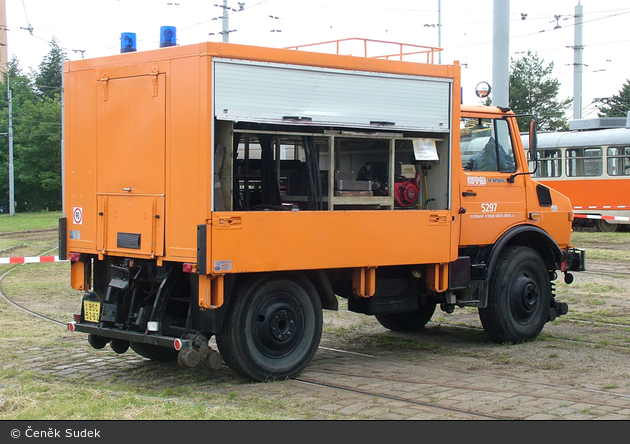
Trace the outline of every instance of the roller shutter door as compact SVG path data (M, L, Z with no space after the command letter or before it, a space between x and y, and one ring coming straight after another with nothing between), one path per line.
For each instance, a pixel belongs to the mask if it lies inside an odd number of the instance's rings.
M436 132L449 132L452 80L446 79L315 68L303 66L220 59L214 59L214 100L216 117L221 120L278 123L296 123L295 116L314 125L368 128L384 125L392 128Z

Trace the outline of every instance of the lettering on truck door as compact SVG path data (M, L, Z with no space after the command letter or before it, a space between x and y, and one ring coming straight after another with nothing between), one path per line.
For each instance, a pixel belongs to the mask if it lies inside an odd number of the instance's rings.
M525 221L525 197L523 176L516 176L513 183L508 182L508 178L517 171L518 167L511 139L508 121L496 119L463 117L460 125L461 137L460 143L461 149L463 178L460 182L461 205L466 211L462 214L461 245L480 245L493 243L499 235L511 226Z

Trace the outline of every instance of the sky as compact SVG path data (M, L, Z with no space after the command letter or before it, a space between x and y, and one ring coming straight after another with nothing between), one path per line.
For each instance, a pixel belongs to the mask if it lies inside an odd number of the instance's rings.
M478 104L479 100L474 93L475 87L482 80L492 84L493 32L493 0L464 1L460 0L227 0L229 43L277 47L283 47L355 37L443 48L436 61L446 65L458 61L462 66L463 101L467 104ZM161 26L175 26L178 46L208 41L222 41L223 0L6 0L9 58L16 56L24 73L36 69L50 49L50 41L55 38L70 60L119 54L121 33L136 32L138 52L159 48L159 34ZM597 118L597 99L616 95L630 78L630 3L626 0L539 0L517 1L510 1L510 59L518 59L530 50L538 55L546 65L553 62L554 68L551 77L560 81L559 99L574 97L575 9L579 2L583 8L583 45L582 118ZM566 117L573 118L573 112L570 107Z

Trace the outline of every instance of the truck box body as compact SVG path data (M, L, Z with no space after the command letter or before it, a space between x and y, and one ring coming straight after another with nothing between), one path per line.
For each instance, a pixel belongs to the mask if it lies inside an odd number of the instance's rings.
M360 59L363 65L347 72L340 70L342 56L320 54L321 60L301 52L265 49L266 54L252 54L248 47L207 43L198 45L68 63L66 97L67 202L82 214L81 224L70 223L69 249L79 252L152 258L167 261L195 262L197 258L197 224L209 225L208 264L229 263L232 272L388 265L392 264L449 262L457 256L456 243L449 249L431 247L451 243L450 191L445 173L440 210L419 214L396 214L386 211L347 212L343 214L286 212L276 214L231 212L227 215L212 205L215 190L221 190L229 211L233 183L222 181L220 188L214 188L213 143L223 143L232 150L230 137L224 135L234 122L258 122L287 125L286 116L310 116L309 126L361 129L379 127L370 121L396 122L396 130L426 133L441 140L443 156L450 156L450 128L458 123L458 84L454 66L421 66L400 61L396 74L380 67L392 63L379 60ZM425 245L427 249L405 248L380 251L372 245L394 244L400 233L396 227L415 227L404 232L409 245ZM379 204L393 206L392 196L371 199ZM230 156L225 157L225 169L231 162ZM347 203L342 195L334 200Z
M460 106L460 65L445 65L218 43L204 43L65 63L65 217L60 225L63 252L72 260L71 285L86 292L81 312L70 328L88 333L91 345L99 348L109 343L119 353L131 346L140 355L159 360L177 359L183 367L217 361L206 342L214 334L227 364L243 376L263 380L270 375L294 376L303 369L316 349L321 333L321 308L337 309L337 297L347 298L350 310L376 316L380 323L392 329L422 328L439 303L446 312L458 305L490 310L488 331L499 339L520 341L535 337L546 321L565 311L554 299L549 280L552 272L583 269L583 253L569 246L572 214L567 198L531 181L514 114L504 109ZM498 327L492 274L496 264L501 277L528 294L522 316L536 326L507 333ZM512 161L481 170L474 166L489 145L496 160L506 147ZM506 250L525 263L522 280L505 274Z

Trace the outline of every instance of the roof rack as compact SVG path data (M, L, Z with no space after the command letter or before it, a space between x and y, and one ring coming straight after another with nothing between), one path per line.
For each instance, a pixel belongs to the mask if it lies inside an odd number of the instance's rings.
M332 49L333 53L363 57L367 58L394 59L409 61L409 56L427 55L425 63L434 63L434 54L442 50L442 48L401 43L361 38L348 38L337 40L286 47L285 49L299 50L305 48L310 48L328 45L328 53ZM371 54L376 49L385 52L377 55ZM351 46L351 52L347 52L349 46ZM340 52L342 49L342 44L344 52ZM358 48L358 55L356 52Z

